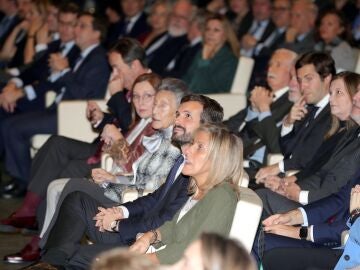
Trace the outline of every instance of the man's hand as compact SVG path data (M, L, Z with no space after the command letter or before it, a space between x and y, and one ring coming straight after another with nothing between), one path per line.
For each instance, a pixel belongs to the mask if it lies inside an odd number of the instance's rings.
M280 170L278 164L274 164L260 169L255 176L256 180L257 183L261 183L265 181L266 178L270 176L274 176L280 173Z
M305 106L306 102L305 103L304 97L302 97L293 105L289 113L284 120L284 125L287 126L293 125L296 122L294 121L299 121L301 120L305 117L308 112L308 111Z
M115 125L111 124L107 124L103 129L102 133L101 134L101 138L107 146L108 145L112 145L113 142L118 140L123 139L123 136L119 130Z
M96 220L96 222L95 226L99 228L100 231L105 231L103 230L112 231L111 227L111 223L114 221L119 220L123 218L123 213L121 208L116 207L108 208L98 207L99 213L92 219Z
M53 72L60 72L68 68L69 68L69 63L67 58L61 55L61 53L54 53L50 55L49 60L49 66Z
M117 93L118 92L122 92L124 88L124 84L125 80L122 73L120 72L115 68L114 68L112 72L109 80L108 87L110 94L113 95ZM129 88L128 90L130 90Z
M263 226L267 226L278 225L296 225L303 224L303 217L300 210L299 209L295 209L283 214L276 214L271 216L262 221Z
M268 176L263 182L265 187L270 189L271 190L275 192L277 190L278 190L281 184L281 180L282 181L284 180L278 176Z
M257 39L255 39L252 35L248 34L247 34L245 35L244 35L241 41L242 47L242 48L246 49L250 49L255 47L257 43Z
M301 189L295 182L282 182L281 185L280 190L281 188L282 192L277 192L282 195L283 195L289 199L294 201L299 202L299 197Z
M104 117L104 113L101 110L98 104L94 101L89 101L87 102L86 115L92 125L94 125L102 121Z
M279 235L296 239L300 239L299 235L300 231L300 227L296 227L287 225L271 225L263 228L265 232Z
M351 191L350 206L350 213L355 209L360 208L360 185L356 185Z
M267 89L263 87L255 87L251 93L250 101L253 107L254 106L258 112L270 112L270 106L272 102L273 98L273 94Z
M115 175L112 174L103 169L99 168L94 168L96 169L92 169L92 174L91 172L92 179L93 179L95 183L99 184L105 182L114 182L116 178Z
M16 105L17 100L25 96L25 95L22 89L16 87L14 83L10 83L4 87L2 92L0 95L0 103L2 108L6 111L11 113L14 112Z
M285 39L287 43L291 43L295 42L295 40L298 34L298 30L297 29L293 27L289 27L286 32L285 35Z

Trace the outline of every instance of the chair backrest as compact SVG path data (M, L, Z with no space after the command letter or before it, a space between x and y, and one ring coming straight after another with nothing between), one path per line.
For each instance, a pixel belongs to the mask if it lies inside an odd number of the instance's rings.
M239 59L236 72L234 78L230 92L233 93L246 94L248 88L254 65L254 59L247 57L241 56Z
M356 56L356 61L355 68L354 72L358 74L360 74L360 50L357 48L353 48L353 50L354 54L352 55Z
M229 236L240 241L250 253L253 243L260 219L263 205L261 200L257 194L252 190L248 188L240 187L240 198L237 205Z
M223 93L225 94L207 94L206 96L215 100L223 107L224 111L224 120L225 120L237 113L241 110L245 108L247 100L245 95L241 94Z

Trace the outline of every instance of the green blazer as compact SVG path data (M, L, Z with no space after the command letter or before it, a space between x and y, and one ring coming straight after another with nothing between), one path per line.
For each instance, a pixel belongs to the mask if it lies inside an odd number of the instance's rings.
M191 65L186 73L183 78L188 85L191 91L195 93L208 94L215 93L219 93L230 92L230 90L237 67L238 59L232 52L229 46L225 45L214 55L213 59L205 60L202 57L202 51L199 51L195 57Z
M187 246L199 237L201 233L208 232L217 233L224 236L228 236L230 231L237 203L237 197L235 192L228 183L223 183L211 190L184 215L181 220L177 223L178 218L181 208L177 213L172 220L167 222L160 227L161 239L166 248L157 252L158 260L159 258L161 264L173 264L181 258Z

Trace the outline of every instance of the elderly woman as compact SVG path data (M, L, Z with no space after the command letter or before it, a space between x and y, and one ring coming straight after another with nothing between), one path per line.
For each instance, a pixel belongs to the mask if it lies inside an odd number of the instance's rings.
M205 125L196 130L193 140L191 144L183 148L183 152L185 156L185 164L182 170L182 173L189 176L191 180L189 188L191 195L185 204L175 215L172 220L166 223L159 228L148 232L139 237L135 243L129 249L143 254L149 249L150 245L155 245L159 250L153 253L148 254L149 258L155 262L163 264L170 264L178 261L181 257L186 247L193 241L203 232L211 232L218 233L225 236L229 234L237 203L238 193L238 185L243 175L242 160L242 143L240 139L222 127L210 125ZM222 166L216 166L221 163Z
M333 57L337 71L353 71L355 67L357 57L354 53L352 49L347 40L348 34L346 20L341 12L334 10L329 10L322 15L320 19L320 23L318 27L318 34L320 39L314 48L316 51L327 52Z
M235 33L226 17L222 15L214 15L207 20L204 34L203 49L196 55L192 63L183 78L188 83L189 87L193 92L206 94L224 92L229 92L232 84L238 62L239 46Z

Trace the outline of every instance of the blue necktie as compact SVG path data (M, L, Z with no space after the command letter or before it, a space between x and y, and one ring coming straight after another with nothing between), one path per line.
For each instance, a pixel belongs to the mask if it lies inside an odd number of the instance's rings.
M175 162L168 175L165 184L165 188L163 193L161 197L161 199L163 199L175 181L176 179L176 175L181 165L183 164L184 160L184 156L182 155L180 155Z

